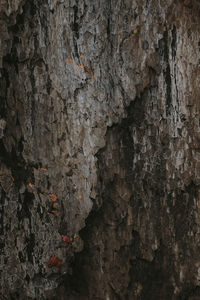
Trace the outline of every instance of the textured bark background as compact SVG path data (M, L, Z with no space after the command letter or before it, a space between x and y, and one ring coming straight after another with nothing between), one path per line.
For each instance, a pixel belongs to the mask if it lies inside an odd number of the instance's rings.
M1 0L0 9L0 225L0 272L1 284L0 299L37 299L72 300L97 299L101 300L150 299L200 299L200 101L200 0L194 0L80 0ZM52 257L58 257L60 263L55 266L48 265ZM69 237L69 242L63 241L62 235ZM57 200L52 202L52 194L57 195Z

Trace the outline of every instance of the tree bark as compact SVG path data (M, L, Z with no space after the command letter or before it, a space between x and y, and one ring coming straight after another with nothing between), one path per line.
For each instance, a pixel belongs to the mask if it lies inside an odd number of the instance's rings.
M69 300L188 299L200 299L200 147L199 97L200 92L200 0L100 0L1 0L0 7L0 214L1 291L0 299L17 300L40 299Z

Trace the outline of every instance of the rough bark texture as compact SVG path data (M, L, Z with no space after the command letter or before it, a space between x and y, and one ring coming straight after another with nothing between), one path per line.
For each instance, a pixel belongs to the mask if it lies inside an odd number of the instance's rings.
M35 299L73 300L178 299L200 299L200 104L200 0L100 0L1 0L0 5L0 161L0 241L1 261L0 268L1 284L0 299L16 300ZM52 264L52 257L58 257L57 264Z

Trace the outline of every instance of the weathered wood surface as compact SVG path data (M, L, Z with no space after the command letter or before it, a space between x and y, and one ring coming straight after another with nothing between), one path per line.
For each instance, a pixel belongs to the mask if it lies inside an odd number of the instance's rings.
M200 113L200 0L183 1L161 0L80 0L1 0L0 21L0 194L0 247L1 261L0 266L1 286L0 299L38 299L72 300L97 299L101 300L150 299L200 299Z

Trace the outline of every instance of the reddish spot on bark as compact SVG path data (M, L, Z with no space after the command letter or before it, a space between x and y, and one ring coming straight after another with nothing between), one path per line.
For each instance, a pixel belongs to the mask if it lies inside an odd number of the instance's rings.
M54 194L50 194L49 197L53 202L56 202L57 198L58 197Z
M57 210L52 210L52 212L55 216L57 214Z
M189 6L191 4L191 0L185 0L184 3L185 6Z
M33 188L34 186L34 184L30 183L28 184L30 188Z
M63 235L62 236L62 240L65 242L70 242L70 240L67 236Z
M92 74L92 71L88 68L85 66L84 68L87 73Z
M80 67L83 71L85 68L83 64L81 62Z
M72 59L71 58L67 58L66 61L67 64L71 64L72 63Z
M15 180L13 176L11 176L11 179L14 183Z
M55 256L54 256L50 258L48 263L48 267L53 267L53 266L57 267L61 267L63 263L62 260Z

